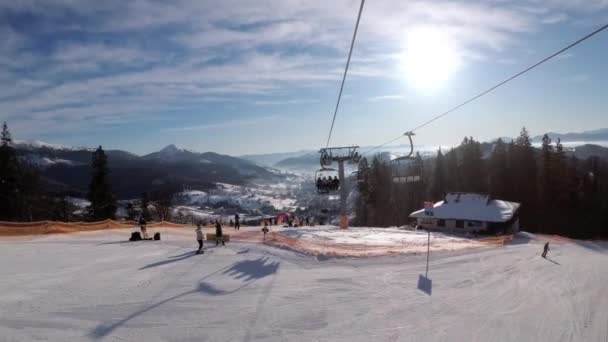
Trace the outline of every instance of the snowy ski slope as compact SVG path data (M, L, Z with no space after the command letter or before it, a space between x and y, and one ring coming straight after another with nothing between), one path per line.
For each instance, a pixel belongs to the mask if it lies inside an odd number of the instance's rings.
M548 260L540 258L543 240L529 240L524 233L511 246L431 253L428 277L433 281L432 296L416 289L418 277L426 268L426 254L365 258L326 258L310 256L257 243L233 242L224 247L209 246L205 255L193 255L194 232L162 229L163 241L122 242L129 233L127 229L36 237L0 238L0 341L11 341L304 341L608 341L608 242L554 242Z

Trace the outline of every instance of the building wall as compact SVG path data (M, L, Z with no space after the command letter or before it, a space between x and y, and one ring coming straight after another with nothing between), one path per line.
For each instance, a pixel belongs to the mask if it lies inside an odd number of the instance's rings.
M463 220L463 228L456 227L456 220L445 220L445 226L439 226L438 223L439 219L431 218L418 218L417 221L418 226L422 228L427 229L442 230L450 232L472 232L476 231L479 232L486 231L489 225L488 222L481 222L481 225L469 226L469 222L478 222L476 221L471 221Z

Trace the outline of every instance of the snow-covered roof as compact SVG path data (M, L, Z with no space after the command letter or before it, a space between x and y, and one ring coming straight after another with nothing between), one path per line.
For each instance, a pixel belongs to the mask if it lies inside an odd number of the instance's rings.
M432 211L434 215L430 216L425 213L425 209L418 210L409 215L413 218L431 218L465 220L493 222L505 222L511 219L520 206L520 203L504 201L496 199L492 199L489 195L473 193L449 193L445 198L445 200L435 203Z

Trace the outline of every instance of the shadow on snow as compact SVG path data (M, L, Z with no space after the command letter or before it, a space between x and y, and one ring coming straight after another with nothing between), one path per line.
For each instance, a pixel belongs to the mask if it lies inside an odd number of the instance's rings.
M275 261L269 263L268 258L261 257L255 260L247 260L238 262L226 267L221 268L207 275L201 279L197 288L176 295L145 307L114 323L101 323L90 332L89 337L96 339L104 338L115 330L137 317L167 303L186 296L197 293L201 293L211 295L224 295L234 293L260 279L276 273L279 267L280 263ZM204 281L217 274L221 273L243 282L235 289L229 291L221 290ZM159 266L165 264L185 259L190 257L195 254L191 252L170 257L170 260L159 262L146 266L141 269Z

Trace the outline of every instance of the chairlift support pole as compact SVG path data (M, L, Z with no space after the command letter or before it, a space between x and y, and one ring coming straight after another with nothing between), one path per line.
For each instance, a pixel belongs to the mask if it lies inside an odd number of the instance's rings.
M361 160L358 151L359 146L349 146L347 147L338 147L322 148L319 152L321 155L320 165L323 167L330 165L334 162L338 162L338 174L340 185L340 228L344 229L348 229L348 219L346 207L346 203L348 195L348 190L345 177L344 164L345 162L352 163L357 163Z
M347 217L346 208L346 200L348 195L347 186L345 179L344 164L344 160L339 160L338 163L339 169L338 167L340 186L340 226L344 229L348 228L348 220L343 224L344 217Z

